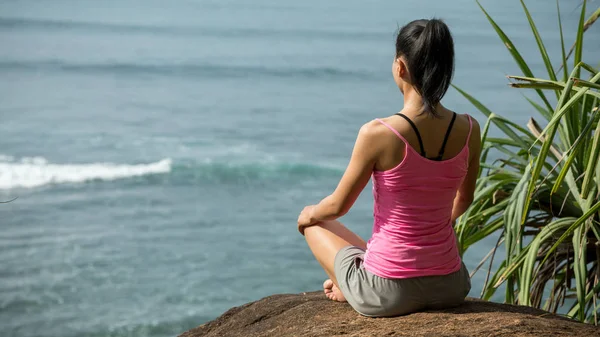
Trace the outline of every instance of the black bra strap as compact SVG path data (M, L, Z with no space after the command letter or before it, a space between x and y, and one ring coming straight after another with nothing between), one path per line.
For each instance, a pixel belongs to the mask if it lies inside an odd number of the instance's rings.
M446 144L450 134L452 128L456 118L456 114L457 113L453 112L453 116L450 123L444 138L442 146L439 153L438 160L442 160Z
M423 144L422 139L418 130L416 126L410 118L401 113L396 113L396 115L403 117L411 126L414 130L418 139L421 151L421 155L425 157L426 157L426 155Z

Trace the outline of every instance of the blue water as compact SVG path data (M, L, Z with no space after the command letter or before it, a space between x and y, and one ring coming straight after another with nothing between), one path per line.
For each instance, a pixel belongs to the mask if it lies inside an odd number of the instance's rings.
M454 83L472 93L498 113L524 123L533 113L519 91L507 87L504 75L519 72L474 1L310 1L294 2L269 1L84 1L62 0L52 1L2 1L0 9L0 200L19 199L0 206L0 336L173 336L216 317L229 308L276 293L295 293L319 289L325 276L294 226L302 206L315 203L334 189L347 163L357 130L364 122L399 111L403 101L390 76L395 29L412 19L436 15L445 19L455 35L457 66ZM544 73L518 1L481 1L514 40L538 75ZM528 2L553 57L559 45L554 4L541 0ZM342 221L366 239L372 222L371 198L369 186ZM567 41L573 41L579 1L561 1ZM444 104L460 112L469 112L482 123L485 118L451 89ZM471 249L464 259L471 270L494 243L488 240ZM585 56L596 64L600 44L589 42ZM478 296L485 274L475 274L472 296ZM598 41L599 29L594 26L588 33L588 41Z

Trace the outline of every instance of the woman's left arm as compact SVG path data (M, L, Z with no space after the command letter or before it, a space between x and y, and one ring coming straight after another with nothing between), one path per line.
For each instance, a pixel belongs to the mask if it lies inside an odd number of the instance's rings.
M298 219L298 229L303 234L304 228L325 220L334 220L346 214L350 209L360 194L367 184L369 180L380 152L379 140L377 136L378 131L377 124L370 122L361 127L358 134L349 164L337 187L333 193L325 198L318 204L305 207Z

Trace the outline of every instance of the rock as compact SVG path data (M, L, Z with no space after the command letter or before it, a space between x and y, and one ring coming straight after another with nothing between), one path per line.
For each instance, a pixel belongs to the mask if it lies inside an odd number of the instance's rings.
M600 336L600 327L581 323L540 310L528 307L494 303L470 298L462 305L451 309L421 312L392 318L370 318L359 315L346 303L334 302L326 298L322 292L310 292L312 293L275 295L238 307L232 308L216 319L184 333L179 337L220 336L402 336L575 336Z

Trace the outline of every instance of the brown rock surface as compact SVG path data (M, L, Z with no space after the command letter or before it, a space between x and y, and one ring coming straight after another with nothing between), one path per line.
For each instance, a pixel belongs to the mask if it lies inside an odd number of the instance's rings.
M464 305L452 309L421 312L393 318L369 318L359 315L346 303L334 302L326 298L321 291L301 294L274 295L239 307L232 308L216 319L184 333L179 337L218 336L400 336L562 336L600 336L600 327L581 323L532 308L487 302L469 298Z

